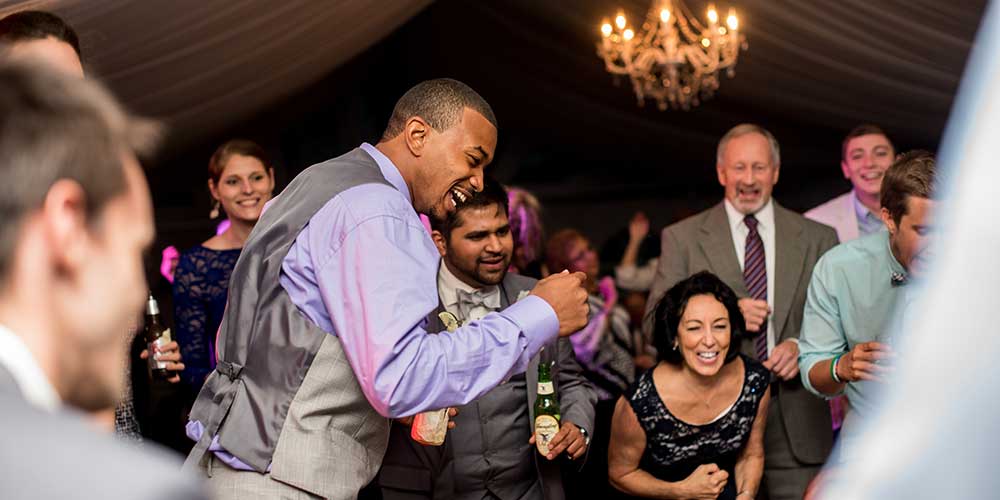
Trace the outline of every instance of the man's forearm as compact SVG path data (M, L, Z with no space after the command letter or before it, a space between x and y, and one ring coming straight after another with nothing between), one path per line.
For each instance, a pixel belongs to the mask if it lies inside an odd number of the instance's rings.
M814 364L810 369L808 374L810 383L815 390L827 396L834 396L840 394L844 389L847 383L841 382L836 382L833 378L831 372L831 364L835 358L821 361Z

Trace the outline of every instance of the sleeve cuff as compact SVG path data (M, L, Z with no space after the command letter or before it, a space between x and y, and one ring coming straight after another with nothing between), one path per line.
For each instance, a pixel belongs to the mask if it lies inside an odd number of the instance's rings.
M538 353L544 345L551 342L557 338L559 329L559 322L554 310L545 300L535 296L529 295L513 304L500 313L518 326L523 333L527 342L527 349L530 358Z
M809 375L814 366L820 362L831 358L814 357L814 358L800 362L800 376L803 385L807 390L809 392L823 399L828 400L835 398L843 394L845 390L842 390L834 394L826 394L816 389L811 382Z

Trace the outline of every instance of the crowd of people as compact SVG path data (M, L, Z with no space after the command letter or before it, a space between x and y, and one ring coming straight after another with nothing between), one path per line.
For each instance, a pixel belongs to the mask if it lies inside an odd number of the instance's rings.
M915 300L907 284L920 278L932 257L936 159L925 150L897 154L887 133L873 125L860 125L843 138L841 168L854 189L801 215L781 206L771 195L781 170L780 142L759 124L738 124L720 137L715 162L722 197L717 205L662 229L659 256L640 258L651 224L641 212L628 221L628 242L606 271L584 227L545 231L540 201L527 190L503 186L485 174L495 152L499 123L490 105L470 87L451 78L420 82L398 99L381 139L304 170L280 191L275 184L274 164L259 145L244 139L227 140L208 160L207 185L214 203L210 217L227 221L218 233L188 250L165 249L161 271L169 281L174 341L149 351L134 335L147 293L141 259L155 237L149 191L137 157L154 149L159 126L128 114L100 84L86 78L77 34L49 12L25 11L0 19L0 172L13 181L0 190L0 393L7 423L21 431L0 436L0 496L7 498L209 498L560 499L564 498L797 499L810 495L822 467L856 459L851 431L868 417L894 361L893 338L904 329L897 317ZM548 368L559 409L559 429L540 453L534 429L540 365ZM143 366L150 355L167 363L170 377L143 390L179 390L184 396L154 407L124 382L146 378ZM443 446L420 444L410 434L416 413L447 408L452 422ZM124 446L142 435L188 454L182 470L154 445ZM135 406L143 414L170 414L170 418L149 419L140 436ZM165 441L184 432L187 444Z

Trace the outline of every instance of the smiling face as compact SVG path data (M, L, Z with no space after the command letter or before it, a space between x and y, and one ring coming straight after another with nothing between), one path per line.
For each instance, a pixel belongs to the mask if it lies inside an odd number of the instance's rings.
M267 169L257 157L234 154L227 160L217 184L210 178L209 185L213 198L219 201L229 218L252 224L259 218L264 205L271 197L274 188L273 169Z
M478 288L499 284L504 278L513 253L513 241L507 216L497 204L485 206L465 208L458 214L461 224L452 228L450 238L445 238L439 231L435 231L432 235L445 263L453 274L468 285Z
M412 186L414 205L417 211L438 219L443 219L474 192L482 191L484 167L493 159L497 140L497 129L479 113L469 108L463 108L461 121L440 133L427 126L420 145L420 173L413 179Z
M725 306L713 294L694 295L688 300L677 329L677 347L681 354L684 364L693 371L702 376L715 376L725 363L731 340L731 332L729 315Z
M878 198L881 185L885 172L892 164L895 153L892 145L884 134L867 134L850 139L846 145L841 166L844 176L851 181L856 190L874 199Z
M730 139L727 143L717 166L718 180L725 189L725 197L741 214L753 214L760 210L770 199L774 185L778 182L779 166L774 164L768 139L758 133L747 133Z

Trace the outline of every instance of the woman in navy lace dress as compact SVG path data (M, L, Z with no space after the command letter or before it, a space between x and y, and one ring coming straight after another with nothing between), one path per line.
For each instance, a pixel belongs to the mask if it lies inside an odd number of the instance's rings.
M764 467L763 437L769 400L769 373L761 364L737 352L745 326L734 292L713 274L701 272L675 285L654 309L654 335L660 358L658 365L642 374L626 395L618 401L613 419L608 472L613 485L631 495L654 498L738 499L749 500L755 498Z
M229 141L218 148L210 159L208 186L215 203L211 218L218 218L220 206L232 223L225 231L182 253L176 269L173 287L176 339L180 345L185 364L182 378L197 393L208 374L215 366L215 340L226 302L229 278L248 235L261 214L264 204L271 198L274 187L274 171L262 148L252 142L238 139Z

